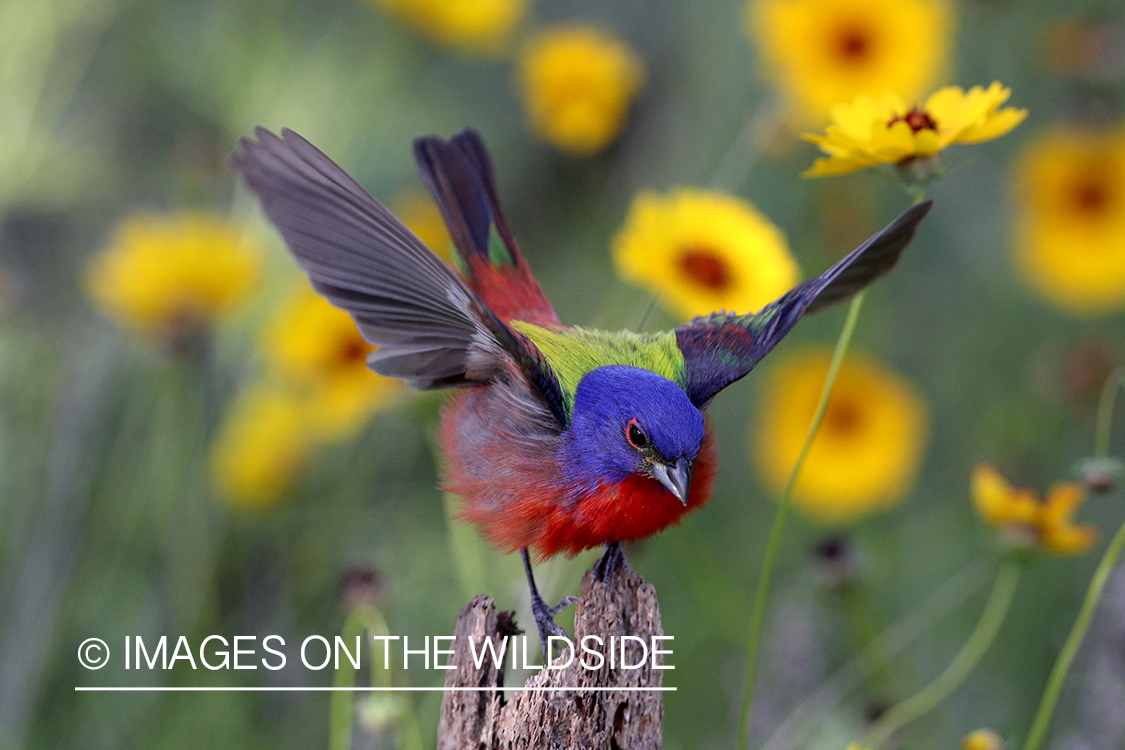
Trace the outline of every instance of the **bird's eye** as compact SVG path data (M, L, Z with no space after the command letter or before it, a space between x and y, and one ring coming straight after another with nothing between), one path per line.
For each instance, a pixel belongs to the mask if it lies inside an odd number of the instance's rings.
M631 419L626 428L626 438L629 444L635 449L639 451L644 451L648 449L650 445L650 441L648 436L640 426L636 419Z

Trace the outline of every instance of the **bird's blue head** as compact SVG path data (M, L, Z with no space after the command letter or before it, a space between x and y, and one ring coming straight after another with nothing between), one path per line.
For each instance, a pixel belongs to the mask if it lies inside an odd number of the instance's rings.
M585 375L576 388L570 428L563 447L566 476L583 494L592 492L599 483L621 481L634 474L647 475L659 482L686 505L692 468L705 435L704 416L691 402L682 388L672 381L643 368L613 365L594 369Z

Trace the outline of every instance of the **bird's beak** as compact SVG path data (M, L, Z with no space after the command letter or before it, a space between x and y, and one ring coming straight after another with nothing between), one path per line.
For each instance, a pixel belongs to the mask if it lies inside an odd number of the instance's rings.
M688 494L692 469L691 462L682 457L675 460L674 464L652 463L652 476L664 486L678 499L686 506L688 502Z

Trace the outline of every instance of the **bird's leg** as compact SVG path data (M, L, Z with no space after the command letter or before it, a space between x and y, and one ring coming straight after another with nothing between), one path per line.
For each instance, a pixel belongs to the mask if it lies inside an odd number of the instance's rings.
M559 604L553 607L546 605L538 591L533 575L527 547L521 551L530 590L532 611L536 621L543 653L550 657L547 653L547 636L566 636L566 631L553 621L553 617L564 608L577 601L577 597L573 596L563 597Z
M620 542L614 542L607 545L604 553L594 567L595 577L607 585L617 568L628 568L628 563Z

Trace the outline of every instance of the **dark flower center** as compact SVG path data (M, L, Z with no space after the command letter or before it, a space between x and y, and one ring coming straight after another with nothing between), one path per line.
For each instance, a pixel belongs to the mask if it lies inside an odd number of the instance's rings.
M1083 214L1098 214L1105 210L1110 198L1108 186L1101 180L1092 177L1076 184L1073 189L1072 197L1076 208Z
M925 111L915 105L912 109L902 116L895 115L888 123L888 128L900 121L904 122L911 128L912 132L916 133L923 129L938 130L938 123Z
M365 361L370 348L363 340L357 337L349 337L343 344L339 352L339 360L340 366L345 368L355 366Z
M838 436L847 437L857 432L864 419L862 410L859 405L848 398L830 402L824 418L824 429Z
M870 35L863 29L852 27L844 30L836 39L837 52L842 59L850 63L859 63L868 58L873 45Z
M731 282L731 274L727 263L712 250L704 248L688 248L681 256L679 261L682 271L693 281L711 290L719 291L728 287Z

